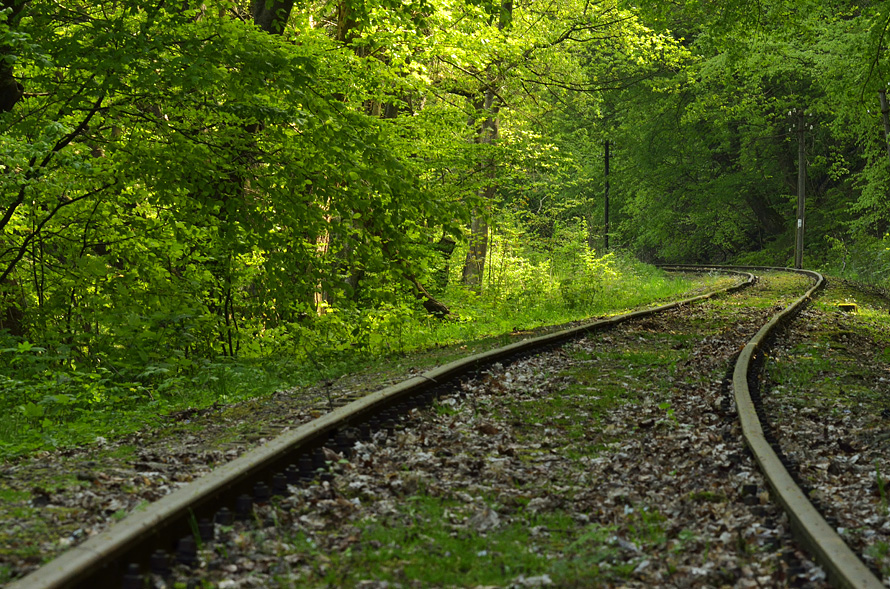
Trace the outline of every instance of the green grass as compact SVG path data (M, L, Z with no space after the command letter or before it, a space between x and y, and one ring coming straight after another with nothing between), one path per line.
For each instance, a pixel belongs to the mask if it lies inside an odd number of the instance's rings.
M30 492L11 489L0 488L0 502L5 503L19 501L25 501L29 499L31 495Z
M517 522L487 533L481 533L451 525L450 520L469 516L464 505L424 495L416 495L409 498L410 506L402 516L412 519L410 525L389 526L391 522L367 522L361 531L362 546L347 556L350 566L336 568L340 572L324 580L337 586L344 581L363 578L396 581L400 578L414 579L429 585L453 585L502 583L520 574L529 575L538 574L546 569L547 559L536 548L527 524L544 525L553 529L564 529L568 524L560 517L534 518L530 521Z
M798 407L817 406L838 410L844 407L870 407L871 413L879 414L882 409L890 408L890 403L881 386L876 386L874 381L880 374L890 374L890 318L887 299L856 289L840 281L830 281L829 288L821 293L815 303L815 308L822 313L820 320L810 319L808 341L798 344L767 364L768 375L773 384L772 394L780 402ZM845 313L839 310L838 304L853 302L858 308L855 313Z
M567 450L568 457L595 456L608 444L615 441L598 427L603 417L616 407L646 399L667 399L671 393L669 377L676 373L677 363L688 357L688 350L683 344L693 342L694 336L688 333L681 335L668 332L648 333L645 341L638 341L634 349L623 350L606 347L593 354L578 350L571 353L580 363L560 374L571 383L564 390L543 396L510 398L504 401L504 411L508 412L520 434L526 430L530 436L538 435L540 424L557 431L561 439L570 441ZM669 400L658 405L664 412L664 425L671 421L673 414Z
M736 279L717 275L696 278L663 274L658 272L642 273L631 272L601 288L588 293L581 303L569 305L556 293L542 293L535 299L519 301L477 298L463 294L452 307L460 320L417 327L403 344L406 349L421 349L433 344L454 344L503 333L530 330L550 325L557 325L596 316L618 314L629 309L675 299L684 293L703 286L729 285Z
M669 540L663 517L657 511L644 508L632 510L629 523L619 541L617 528L592 524L580 525L564 512L534 513L521 508L512 515L510 522L487 531L476 531L466 522L484 507L420 493L407 498L399 513L386 519L360 522L352 545L347 550L324 553L329 566L304 568L300 584L305 587L352 586L364 580L442 587L507 586L518 578L546 575L559 587L581 587L613 582L626 578L644 557L629 558L620 543L631 543L641 548L664 547ZM311 538L301 531L288 538L292 553L303 553L307 562L318 560L320 554Z
M8 554L15 554L17 559L25 559L39 564L48 560L52 557L45 553L39 542L35 542L34 538L39 538L43 542L54 543L65 537L70 535L80 528L80 524L67 522L68 516L74 509L55 506L48 506L43 508L52 511L59 523L50 524L45 520L34 516L38 508L28 507L16 507L5 512L4 517L10 517L20 522L0 530L0 561Z
M0 583L7 583L12 580L13 574L12 567L9 565L0 565Z
M137 377L123 378L104 368L93 373L59 368L67 363L53 359L47 350L24 343L4 348L4 358L11 358L17 372L0 375L0 457L9 458L39 450L90 444L100 437L110 439L148 428L163 427L170 413L265 397L278 390L334 380L348 373L366 373L368 383L400 377L410 370L424 369L478 351L504 345L535 330L600 315L615 314L634 307L676 298L693 289L708 289L735 281L724 276L689 277L668 275L645 265L625 263L621 272L608 281L567 301L558 291L528 291L509 296L496 294L478 296L456 289L445 300L455 314L452 319L438 320L420 312L395 312L388 318L379 318L372 342L360 333L352 340L341 338L350 332L342 317L332 333L317 332L303 349L295 349L268 357L191 361L180 367L162 365L145 367Z

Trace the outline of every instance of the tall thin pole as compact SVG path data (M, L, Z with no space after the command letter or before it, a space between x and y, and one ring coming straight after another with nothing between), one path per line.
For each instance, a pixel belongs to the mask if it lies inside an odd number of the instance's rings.
M609 242L610 222L609 217L610 195L610 185L609 181L610 165L610 144L609 140L606 140L604 146L604 151L605 171L604 175L605 179L604 217L604 250L609 251Z
M805 152L805 124L804 115L801 113L798 123L798 138L799 142L798 151L798 191L797 214L796 242L795 247L795 268L802 268L804 240L805 198L806 167Z

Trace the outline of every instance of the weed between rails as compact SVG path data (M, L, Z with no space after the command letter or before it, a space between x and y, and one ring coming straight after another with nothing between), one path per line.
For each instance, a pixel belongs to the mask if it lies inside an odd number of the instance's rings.
M769 380L773 383L772 398L780 404L787 403L793 406L822 407L831 412L841 414L850 408L858 408L880 420L883 412L890 412L890 399L887 395L887 384L890 373L890 319L887 314L890 303L885 299L831 283L828 290L822 293L814 304L818 313L811 316L807 340L781 348L779 353L773 355L767 367ZM838 305L856 300L857 310L852 313L841 311ZM799 395L800 391L806 391L807 395Z

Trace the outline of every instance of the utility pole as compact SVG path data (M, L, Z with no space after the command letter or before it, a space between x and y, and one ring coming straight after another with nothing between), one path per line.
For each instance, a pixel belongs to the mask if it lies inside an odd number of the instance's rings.
M604 174L605 182L604 215L604 251L608 252L609 248L609 243L610 221L609 217L610 195L610 185L609 181L610 165L610 141L606 140L604 144L604 154L605 170Z
M800 115L798 128L798 190L797 213L797 224L795 246L795 268L800 269L802 268L804 241L805 201L806 168L805 153L805 128L803 114Z
M798 137L798 192L795 241L795 257L794 266L798 269L802 268L803 259L805 224L805 195L806 173L805 135L807 128L807 117L812 116L809 112L793 109L788 113L790 117L796 118L796 122ZM808 126L812 130L812 123Z

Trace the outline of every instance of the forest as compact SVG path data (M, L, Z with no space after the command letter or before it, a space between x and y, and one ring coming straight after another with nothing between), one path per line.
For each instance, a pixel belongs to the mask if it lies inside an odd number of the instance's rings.
M805 266L884 286L890 285L890 154L885 90L890 84L887 51L890 3L804 0L693 0L682 2L603 0L323 0L296 4L293 0L0 0L0 406L0 452L81 439L95 430L85 415L116 408L116 427L127 429L122 414L136 407L162 412L200 402L220 402L308 379L329 378L359 356L367 358L582 317L635 292L651 299L670 282L650 264L668 262L794 265L800 153L805 154Z

